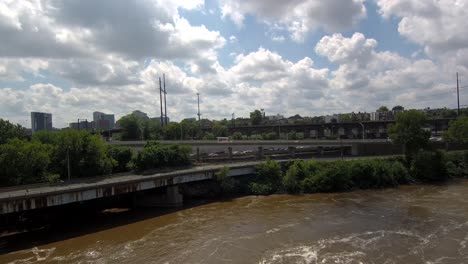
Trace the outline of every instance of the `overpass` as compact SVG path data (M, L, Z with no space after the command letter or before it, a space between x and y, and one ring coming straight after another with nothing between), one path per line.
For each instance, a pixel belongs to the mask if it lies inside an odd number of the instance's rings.
M314 140L308 139L306 140L236 140L228 142L219 142L212 140L185 140L177 141L169 140L157 141L163 144L183 144L191 146L193 154L200 155L211 153L226 153L232 157L232 153L246 151L257 154L257 156L261 157L273 149L280 149L287 150L292 153L295 149L308 148L324 149L327 148L340 148L345 154L354 156L363 155L377 155L400 154L402 150L401 146L393 144L386 139L351 139L329 140ZM147 141L112 141L107 143L112 145L125 146L130 147L135 151L142 150Z
M386 120L368 121L354 121L334 123L315 123L293 124L284 124L280 123L276 124L254 125L246 126L234 126L228 123L228 129L230 136L235 132L240 132L245 135L268 133L273 132L282 138L286 138L286 133L295 132L303 133L304 137L312 139L331 138L339 137L345 139L361 139L362 137L374 139L384 139L388 138L387 129L389 125L395 123L395 120ZM432 133L438 135L443 131L447 130L450 122L453 118L437 118L427 120L425 127L431 130ZM121 128L116 129L101 131L101 135L108 137L113 134L122 132ZM212 126L201 126L200 129L205 132L212 132Z
M4 215L12 213L17 213L31 210L51 207L115 196L130 193L134 193L157 188L166 187L166 193L159 197L153 197L149 200L141 201L149 204L167 206L175 206L180 205L183 201L183 197L178 192L178 185L180 184L211 179L224 166L230 167L229 175L230 177L253 174L255 171L255 167L261 162L245 162L245 163L225 165L212 165L163 173L158 173L150 175L140 175L134 174L88 179L84 179L83 181L60 185L49 185L49 184L26 186L20 186L0 189L0 215Z

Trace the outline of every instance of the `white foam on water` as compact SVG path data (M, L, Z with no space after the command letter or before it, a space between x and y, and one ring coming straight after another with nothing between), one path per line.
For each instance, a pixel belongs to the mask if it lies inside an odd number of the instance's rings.
M309 245L303 245L281 249L267 253L267 255L261 259L259 263L345 263L362 263L369 252L375 252L379 250L386 250L381 248L382 244L380 241L385 240L383 245L388 246L392 246L386 242L396 239L391 236L404 236L411 240L415 240L416 244L413 254L418 253L429 243L429 238L421 236L411 231L405 230L380 230L378 231L371 231L360 233L355 233L344 236L337 236L326 239L319 240ZM387 259L386 263L393 263L393 259Z
M40 249L36 247L35 246L32 250L33 253L35 254L37 261L43 261L49 258L50 255L54 252L56 248L55 247L48 249Z
M275 233L281 230L280 228L272 228L274 229L267 230L266 233L268 234Z
M258 262L259 264L282 263L292 263L293 260L296 263L317 263L317 257L318 249L313 246L299 246L287 249L272 253L269 257L264 258Z
M101 253L95 250L90 250L86 252L85 255L86 257L95 259L101 257L102 255Z

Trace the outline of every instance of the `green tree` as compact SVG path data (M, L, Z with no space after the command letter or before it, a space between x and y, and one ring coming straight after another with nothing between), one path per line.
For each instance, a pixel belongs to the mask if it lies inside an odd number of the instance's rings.
M16 185L40 182L47 180L47 169L51 161L50 158L52 147L49 145L38 142L28 142L16 138L10 140L8 143L0 145L0 186Z
M241 137L243 136L241 132L236 131L236 133L235 131L232 135L232 138L235 140L240 140L244 139Z
M142 128L143 130L142 121L136 115L130 114L123 117L117 121L118 125L120 126L122 130L121 135L121 140L138 140L142 139Z
M216 124L212 126L212 131L215 137L226 137L228 134L228 130L227 126L220 124Z
M129 170L129 162L131 161L133 154L132 150L128 147L118 146L109 145L108 147L107 145L107 154L115 161L113 164L112 173L124 172Z
M282 172L280 164L278 162L271 160L267 160L267 161L257 166L256 171L256 177L254 181L249 185L249 189L255 194L269 194L274 193L280 190L282 186Z
M250 120L252 125L260 125L262 121L263 118L262 115L261 111L257 110L256 110L250 113Z
M157 142L148 142L145 146L143 150L139 152L133 159L134 169L138 171L141 171L169 166L181 166L190 165L191 163L190 155L191 151L191 147L186 145L172 144L161 144Z
M10 139L15 138L24 139L26 136L26 132L25 128L20 125L19 124L15 125L11 123L7 120L0 119L0 144L4 144Z
M419 149L427 147L430 135L430 131L425 131L423 128L426 122L426 118L425 114L416 110L408 110L410 111L399 113L396 119L396 123L389 126L388 131L390 137L395 144L400 144L404 145L405 149L405 154L407 158L407 161L411 161L411 158Z
M394 106L392 109L392 111L397 111L401 112L404 111L404 107L400 105L396 105L398 106Z
M68 156L70 161L70 167L71 177L75 178L80 177L89 177L111 173L114 163L113 159L108 154L107 149L105 144L101 137L97 135L93 135L86 131L66 130L55 132L45 132L38 137L32 138L36 142L47 143L52 145L52 150L50 172L60 174L62 178L66 178L68 174ZM45 133L51 133L47 137ZM45 140L44 142L40 140Z
M380 106L376 111L377 112L388 112L389 111L388 107L384 106Z
M163 129L164 139L173 140L179 140L181 137L181 133L182 133L180 124L176 122L171 122L164 126Z
M340 116L340 122L351 122L352 120L352 114L350 113L346 113L348 114L342 114L338 115Z
M457 120L450 121L449 127L448 131L444 134L444 138L450 141L465 143L468 143L468 116L461 116L456 119Z

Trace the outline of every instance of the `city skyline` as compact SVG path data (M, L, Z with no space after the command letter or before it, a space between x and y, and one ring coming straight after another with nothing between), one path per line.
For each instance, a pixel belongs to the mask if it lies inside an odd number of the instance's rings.
M74 120L92 116L93 109L115 114L115 121L137 108L151 116L160 116L158 77L165 75L167 90L167 114L174 121L197 116L197 93L199 93L201 118L216 119L230 118L231 114L247 117L250 111L262 108L273 114L317 116L345 112L371 112L381 105L402 105L406 108L444 107L456 108L456 71L460 77L460 105L468 104L465 96L468 71L468 0L459 1L373 0L328 1L308 0L278 2L260 1L253 3L237 0L177 1L101 1L99 5L91 1L5 1L0 16L0 31L4 40L0 46L0 112L5 119L28 127L28 114L33 111L54 113L54 126L65 127Z

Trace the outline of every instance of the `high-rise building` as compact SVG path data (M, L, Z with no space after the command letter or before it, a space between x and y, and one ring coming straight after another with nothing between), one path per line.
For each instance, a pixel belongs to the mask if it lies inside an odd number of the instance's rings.
M105 130L114 129L115 127L115 119L114 114L107 114L100 112L93 112L93 119L95 126L96 129L100 129Z
M32 134L34 134L39 131L44 130L52 130L52 114L48 113L36 112L31 112L31 122Z

